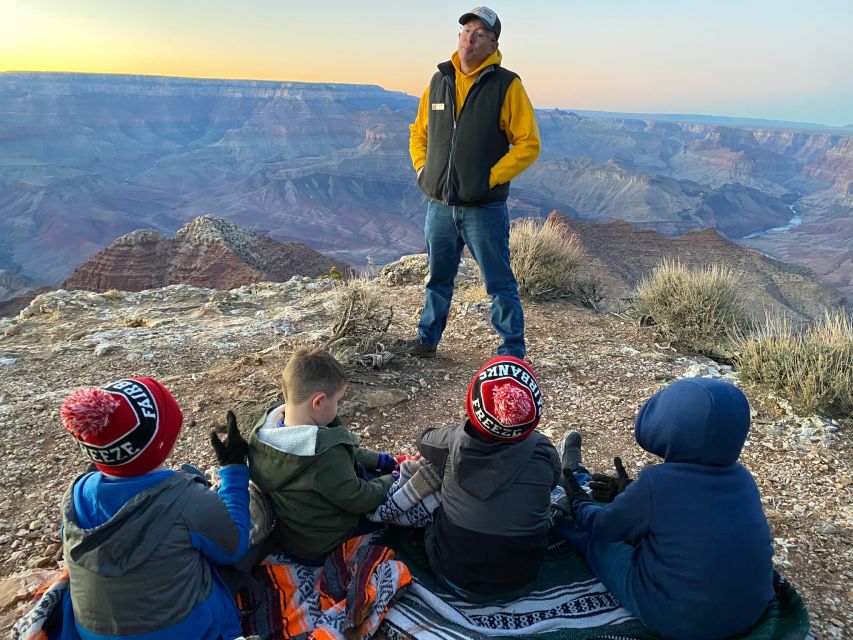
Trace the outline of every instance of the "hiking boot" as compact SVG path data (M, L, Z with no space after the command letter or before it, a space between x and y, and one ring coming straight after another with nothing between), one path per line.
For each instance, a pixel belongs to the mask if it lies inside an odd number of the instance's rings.
M557 448L561 458L561 465L563 473L574 473L578 471L586 471L582 466L581 435L578 431L570 431L560 442Z
M411 355L423 358L432 358L436 356L436 346L432 346L425 344L417 338L413 339L402 341L403 350Z

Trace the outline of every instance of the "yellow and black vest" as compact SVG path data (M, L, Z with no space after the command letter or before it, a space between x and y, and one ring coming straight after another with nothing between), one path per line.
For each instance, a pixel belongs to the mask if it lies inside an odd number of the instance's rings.
M418 180L419 187L431 199L453 206L473 206L508 199L509 182L489 188L490 169L508 152L510 144L506 135L500 128L501 108L508 89L517 74L496 65L483 69L469 91L458 118L456 114L455 67L448 61L438 65L438 71L432 78L429 91L430 107L427 129L427 153L424 168Z

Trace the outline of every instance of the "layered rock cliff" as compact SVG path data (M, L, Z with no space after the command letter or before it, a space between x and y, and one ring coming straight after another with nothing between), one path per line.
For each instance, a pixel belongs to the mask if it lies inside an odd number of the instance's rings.
M774 315L781 313L800 322L820 318L826 309L843 309L847 301L839 291L827 285L815 274L806 268L781 262L756 251L731 242L712 229L686 233L679 237L672 237L650 230L637 228L623 221L598 224L582 222L556 211L548 217L562 222L579 241L586 257L581 267L582 275L600 283L606 308L623 311L628 305L633 288L664 259L675 260L690 268L699 268L714 264L729 267L736 272L744 294L751 302L751 309L757 321L763 321L765 310Z
M173 240L153 230L139 230L123 236L74 271L62 287L69 289L138 291L180 283L225 289L263 281L283 282L295 275L315 276L328 274L333 267L346 274L351 268L344 263L329 258L300 243L282 243L225 220L202 215L180 229Z
M284 241L302 242L334 257L362 265L369 255L381 263L422 249L425 200L416 186L408 154L408 125L414 118L417 98L374 86L319 83L263 82L75 74L1 73L0 86L0 268L40 283L59 283L77 266L117 238L137 229L149 228L169 237L203 210ZM819 230L834 222L853 226L853 137L848 130L807 129L790 124L719 122L615 116L589 117L555 109L537 113L543 140L542 159L512 184L510 207L514 215L544 216L556 207L588 221L622 219L673 235L712 226L732 240L787 226L794 214L786 208L795 203L803 223L798 234L756 238L757 247L776 256L794 256L838 284L852 279L843 244L827 242Z

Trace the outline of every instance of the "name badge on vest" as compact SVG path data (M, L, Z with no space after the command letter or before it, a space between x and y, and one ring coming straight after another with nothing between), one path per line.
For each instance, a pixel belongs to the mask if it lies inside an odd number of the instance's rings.
M432 103L431 106L431 110L436 111L442 111L446 108L444 103Z

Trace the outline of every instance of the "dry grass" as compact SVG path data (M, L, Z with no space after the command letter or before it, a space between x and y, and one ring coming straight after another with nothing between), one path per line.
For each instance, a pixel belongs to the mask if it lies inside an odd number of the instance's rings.
M375 280L364 277L357 277L343 281L335 290L333 299L335 323L332 329L332 336L322 345L346 366L360 365L378 368L384 365L389 358L386 351L389 338L387 332L393 317L393 306L383 287Z
M579 243L563 223L548 220L543 223L532 219L526 219L511 225L510 240L511 265L517 281L520 296L532 299L544 299L573 294L573 289L575 272L581 261L581 249Z
M475 303L490 299L482 282L478 280L476 281L470 282L458 288L454 293L454 300L462 302Z
M710 355L728 354L732 336L737 334L749 324L750 319L744 300L740 297L738 275L734 270L724 266L712 265L699 269L689 269L677 261L664 260L647 276L639 283L634 292L634 311L643 324L651 325L660 337L682 350Z
M802 330L795 329L786 319L769 318L757 332L741 340L737 357L741 377L769 388L788 399L797 410L807 415L816 414L836 418L853 416L853 323L850 316L841 312L826 313L820 320Z

